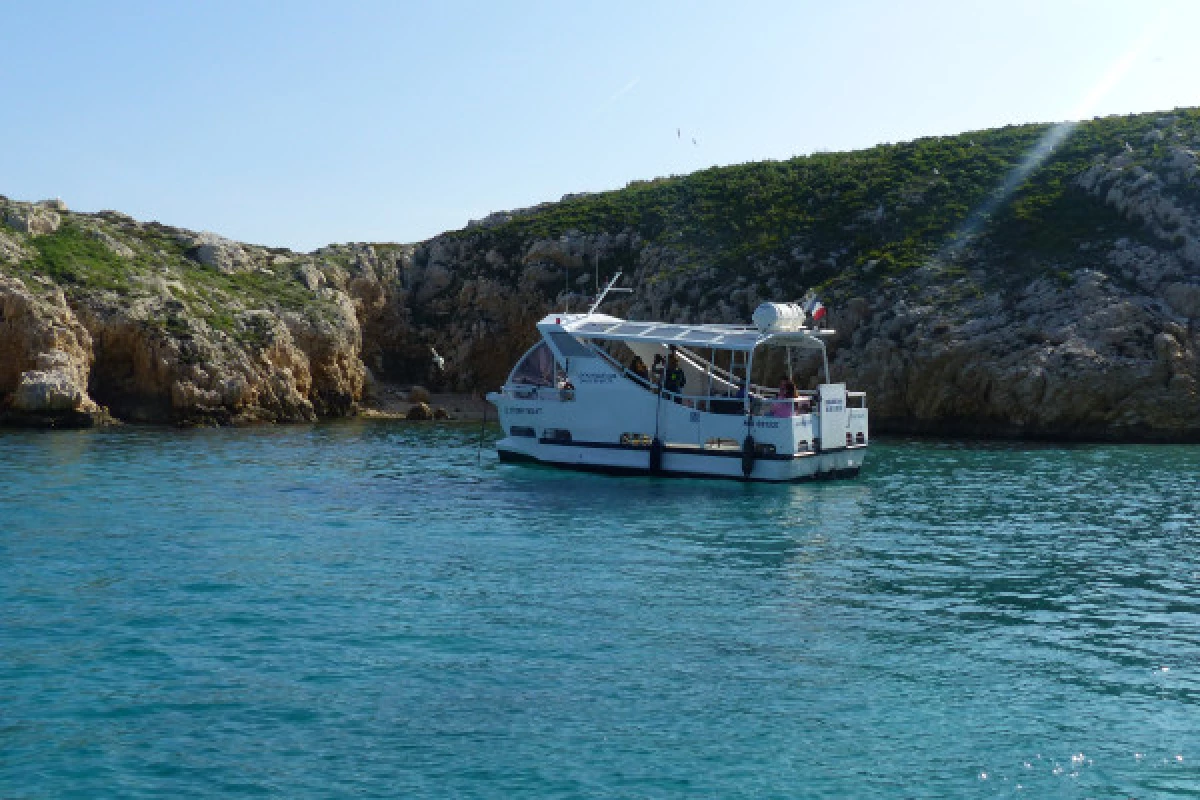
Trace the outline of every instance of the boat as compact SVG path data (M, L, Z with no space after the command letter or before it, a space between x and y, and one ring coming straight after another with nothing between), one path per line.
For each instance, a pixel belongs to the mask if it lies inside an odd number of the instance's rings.
M836 332L818 327L797 303L763 303L754 311L753 325L691 324L624 320L597 311L609 291L621 276L617 273L586 312L548 314L536 325L539 338L513 368L500 391L487 393L487 400L496 407L504 435L496 444L500 460L621 474L727 478L751 481L782 482L855 477L862 467L869 443L867 397L830 380L826 340ZM818 353L822 381L809 390L796 391L793 379L796 359ZM778 389L764 385L769 368L786 374Z

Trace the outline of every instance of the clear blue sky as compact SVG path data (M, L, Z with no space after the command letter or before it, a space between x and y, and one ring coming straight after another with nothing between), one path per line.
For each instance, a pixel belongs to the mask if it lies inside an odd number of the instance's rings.
M625 2L253 2L25 2L0 0L0 194L25 201L60 195L75 210L117 209L133 215L255 242L305 250L336 241L417 241L494 211L558 199L564 193L622 187L626 182L704 168L1016 123L1200 105L1200 2L1119 1L864 2Z

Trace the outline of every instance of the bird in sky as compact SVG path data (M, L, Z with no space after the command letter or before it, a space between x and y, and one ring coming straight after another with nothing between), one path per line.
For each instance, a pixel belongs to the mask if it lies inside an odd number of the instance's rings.
M693 137L692 140L692 142L694 146L698 146L697 140Z
M677 128L677 138L681 138L681 129L679 128Z

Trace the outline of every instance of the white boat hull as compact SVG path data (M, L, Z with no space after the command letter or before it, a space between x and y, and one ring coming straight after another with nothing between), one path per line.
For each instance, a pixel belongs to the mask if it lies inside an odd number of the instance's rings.
M856 477L863 464L867 449L866 445L831 451L783 456L758 456L747 466L740 450L707 450L669 445L665 447L657 469L652 468L650 448L631 447L601 443L551 443L520 437L506 437L496 444L500 461L512 463L536 463L551 466L613 474L640 475L661 475L675 477L701 477L773 482L792 482Z

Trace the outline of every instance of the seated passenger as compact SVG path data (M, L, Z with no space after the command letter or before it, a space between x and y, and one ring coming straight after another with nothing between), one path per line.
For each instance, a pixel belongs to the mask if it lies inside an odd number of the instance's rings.
M661 353L654 355L653 363L651 370L652 381L657 386L661 386L663 380L665 368L665 360L662 354Z
M789 417L794 415L796 408L796 401L795 399L797 394L795 386L790 379L786 378L782 380L779 388L777 400L773 403L772 410L772 415L776 417Z
M640 357L635 355L629 367L630 371L635 375L644 380L649 381L650 377L649 369Z

